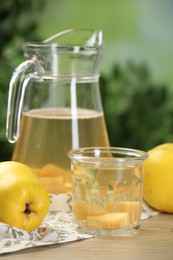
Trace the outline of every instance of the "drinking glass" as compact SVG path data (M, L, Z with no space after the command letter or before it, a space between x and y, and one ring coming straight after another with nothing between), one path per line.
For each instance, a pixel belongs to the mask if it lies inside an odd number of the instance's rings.
M74 208L74 217L76 222L77 230L86 233L97 235L111 236L125 234L130 234L136 231L140 226L142 198L143 174L143 162L148 156L146 152L134 149L110 147L88 147L69 150L68 155L71 159L72 180L73 186Z

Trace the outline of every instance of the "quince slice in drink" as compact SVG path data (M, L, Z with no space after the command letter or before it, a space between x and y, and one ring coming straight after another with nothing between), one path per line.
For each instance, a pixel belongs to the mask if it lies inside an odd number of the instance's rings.
M106 229L119 229L127 227L129 224L129 217L128 213L124 212L120 212L122 213L107 213L102 215L96 216L88 216L87 219L87 226L95 228Z
M97 216L105 213L105 210L96 205L97 204L91 203L92 204L85 202L87 201L79 200L81 201L76 201L74 207L75 216L77 220L86 220L87 218L87 216Z
M47 177L60 177L60 176L66 180L66 181L69 180L70 176L70 173L64 169L53 164L48 164L46 165L42 168L41 175Z
M60 176L58 177L40 177L40 180L43 185L49 194L61 194L66 193L66 189L64 181L62 177Z
M49 193L55 194L66 193L71 193L72 191L72 185L71 176L70 172L67 171L53 164L46 164L43 168L37 169L33 169L36 174L40 179L42 183L48 192Z
M114 209L114 203L111 201L109 201L105 203L105 210L110 213L113 213Z
M135 201L132 202L128 201L122 201L118 203L118 211L121 212L127 212L129 215L131 225L132 224L134 224L137 220L138 222L140 218L141 204L139 202Z
M87 216L89 215L90 209L88 203L86 201L82 201L83 200L79 201L75 201L74 207L74 211L76 220L86 220Z

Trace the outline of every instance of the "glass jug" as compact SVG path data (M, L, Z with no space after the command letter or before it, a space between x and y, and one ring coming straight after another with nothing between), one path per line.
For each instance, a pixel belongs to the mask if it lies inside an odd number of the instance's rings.
M25 56L27 60L18 66L14 72L10 83L9 90L7 117L7 136L10 142L15 144L12 160L24 163L33 169L47 189L49 193L59 194L60 193L71 193L72 183L71 185L70 161L66 153L71 149L82 147L99 146L108 146L109 142L104 117L100 95L99 84L99 67L104 51L104 46L102 34L101 30L75 30L71 29L60 33L41 43L25 43L23 47Z

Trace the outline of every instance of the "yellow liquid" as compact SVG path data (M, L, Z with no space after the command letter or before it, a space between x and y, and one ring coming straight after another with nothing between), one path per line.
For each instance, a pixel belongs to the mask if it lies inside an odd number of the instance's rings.
M73 117L73 121L72 119L71 110L67 108L61 108L57 109L51 108L53 109L45 109L31 110L25 113L23 113L22 118L20 132L20 136L16 144L13 155L12 160L21 162L26 164L35 170L36 174L38 174L49 193L70 193L72 185L71 184L70 161L66 153L71 149L74 148L90 146L108 146L109 144L107 133L103 116L103 114L92 110L79 109Z

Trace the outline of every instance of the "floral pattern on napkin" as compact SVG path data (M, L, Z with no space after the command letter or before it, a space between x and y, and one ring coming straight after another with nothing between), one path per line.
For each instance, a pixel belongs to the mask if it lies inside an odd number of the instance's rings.
M72 197L69 195L65 195L50 195L51 204L49 211L42 224L38 228L31 232L28 232L8 225L0 222L0 254L12 252L27 248L46 245L69 242L78 240L85 239L92 237L93 236L80 234L75 230L75 225L73 221L72 208Z

